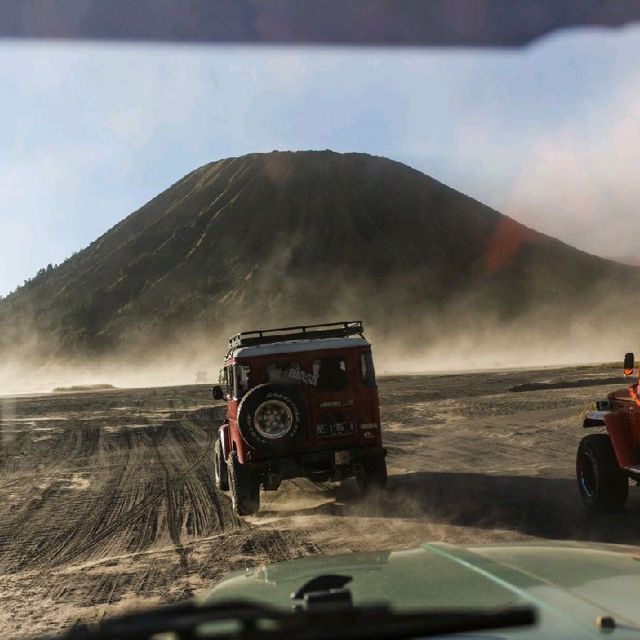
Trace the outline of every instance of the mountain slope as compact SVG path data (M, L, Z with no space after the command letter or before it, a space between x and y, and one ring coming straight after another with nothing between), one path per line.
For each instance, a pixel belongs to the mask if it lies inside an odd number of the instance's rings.
M118 345L171 339L183 331L239 330L250 326L329 319L345 314L361 317L381 330L431 317L464 299L466 308L507 319L522 316L535 306L579 308L600 286L604 291L619 281L638 280L636 269L594 257L532 230L413 169L385 158L325 151L255 154L213 162L193 171L60 266L41 275L0 302L0 335L7 346L28 338L41 348L78 352L110 350Z

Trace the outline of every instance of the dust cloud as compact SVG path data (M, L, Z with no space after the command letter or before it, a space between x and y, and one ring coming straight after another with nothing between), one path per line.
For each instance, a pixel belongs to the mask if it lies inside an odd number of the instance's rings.
M21 349L5 353L0 364L0 395L49 392L56 388L83 385L108 384L121 388L185 385L197 383L216 383L227 349L229 336L240 330L336 319L364 319L366 337L372 342L377 374L452 372L513 368L518 369L621 361L624 353L634 349L636 339L626 318L613 318L605 310L593 309L577 318L561 314L553 318L547 310L531 313L526 319L502 320L494 315L473 314L466 311L445 311L426 319L411 319L388 327L373 314L358 314L354 308L320 318L298 317L252 324L243 322L233 327L229 324L221 328L193 328L170 340L162 339L154 342L147 337L144 344L119 347L109 354L66 357L59 354L53 357Z
M23 308L11 318L5 313L0 322L0 395L50 392L53 388L78 385L109 384L119 387L147 387L216 382L231 335L244 330L358 319L364 322L366 336L372 342L378 374L416 373L558 366L618 361L636 346L629 319L633 292L640 289L640 273L566 248L558 271L573 269L572 260L586 261L590 273L553 273L553 260L539 258L530 262L507 256L507 263L493 263L489 274L483 257L476 273L453 273L401 264L388 274L382 265L377 275L354 259L350 268L300 265L297 253L307 240L303 235L276 237L274 245L283 248L258 264L241 264L236 269L247 274L218 296L197 298L198 305L175 316L162 314L177 290L164 291L162 301L132 317L113 312L105 326L71 335L62 324L48 320L42 309ZM598 280L591 276L596 266L603 270Z

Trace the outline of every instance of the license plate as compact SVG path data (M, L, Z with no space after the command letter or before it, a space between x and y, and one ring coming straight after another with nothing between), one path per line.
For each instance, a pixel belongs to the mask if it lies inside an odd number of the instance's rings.
M342 422L340 423L334 423L320 424L316 425L316 432L319 437L334 437L352 435L355 433L354 422Z

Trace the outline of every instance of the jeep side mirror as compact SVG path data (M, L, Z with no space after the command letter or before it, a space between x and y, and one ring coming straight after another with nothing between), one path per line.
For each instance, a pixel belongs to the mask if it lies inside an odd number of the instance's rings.
M211 390L212 396L214 400L223 400L225 396L222 389L220 385L214 385Z
M635 363L635 358L633 353L626 353L624 360L624 372L625 376L629 376L633 375Z

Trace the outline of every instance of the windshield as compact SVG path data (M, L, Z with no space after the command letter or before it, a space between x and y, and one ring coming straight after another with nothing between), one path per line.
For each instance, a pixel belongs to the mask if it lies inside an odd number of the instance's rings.
M615 30L594 26L557 30L520 48L210 44L8 39L0 40L0 421L0 629L8 638L61 632L76 623L205 594L232 572L301 557L409 550L434 540L463 545L568 540L638 544L634 482L639 476L638 419L626 417L618 443L613 418L638 407L621 362L636 347L634 302L640 286L640 181L640 72L636 66L640 26L634 23ZM438 607L506 605L497 587L465 594L462 574L445 572L452 588L430 596ZM242 332L242 363L224 366L230 337ZM340 567L317 564L312 573L342 575ZM439 555L440 568L462 564Z

